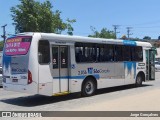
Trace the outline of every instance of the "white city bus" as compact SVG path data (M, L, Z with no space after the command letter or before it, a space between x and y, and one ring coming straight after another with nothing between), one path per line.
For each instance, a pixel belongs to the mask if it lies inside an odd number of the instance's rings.
M5 42L5 46L3 52L3 88L7 90L45 95L50 96L54 95L54 96L67 94L77 92L81 92L83 96L90 96L94 94L97 89L103 88L123 85L134 84L137 86L141 86L143 82L153 80L155 80L154 55L154 51L150 43L144 42L140 42L125 40L106 39L98 38L92 38L76 36L72 36L60 35L49 33L22 33L8 38Z

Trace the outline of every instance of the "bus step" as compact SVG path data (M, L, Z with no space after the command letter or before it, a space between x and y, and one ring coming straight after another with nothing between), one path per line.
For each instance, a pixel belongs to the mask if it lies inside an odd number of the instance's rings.
M64 91L66 92L62 92L53 94L53 96L59 96L71 94L70 93L69 91Z

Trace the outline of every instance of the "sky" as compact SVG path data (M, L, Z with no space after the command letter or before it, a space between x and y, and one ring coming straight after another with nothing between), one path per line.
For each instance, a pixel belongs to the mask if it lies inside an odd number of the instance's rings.
M53 11L58 10L62 11L61 16L61 17L64 21L68 18L72 19L76 19L76 23L73 24L74 31L73 33L74 35L83 36L87 36L93 33L90 27L93 26L96 30L100 31L102 28L106 28L109 30L113 31L113 25L119 25L118 32L117 37L119 38L123 36L123 35L127 35L127 31L126 27L132 27L131 32L129 32L134 34L129 37L137 38L136 37L141 39L145 36L149 36L153 39L157 39L160 34L160 0L50 0L53 6ZM13 21L11 15L10 8L13 6L17 6L15 5L20 4L19 0L1 0L0 3L0 26L7 24L6 31L7 35L9 34L13 34L15 33L15 29L13 25L12 26ZM0 35L2 35L3 31L1 27L0 28ZM36 0L42 2L46 0ZM65 32L62 34L66 34Z

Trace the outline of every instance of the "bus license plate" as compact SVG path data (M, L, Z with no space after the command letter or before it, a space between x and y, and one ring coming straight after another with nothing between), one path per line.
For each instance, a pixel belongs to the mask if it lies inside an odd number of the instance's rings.
M18 79L12 79L12 82L18 82Z

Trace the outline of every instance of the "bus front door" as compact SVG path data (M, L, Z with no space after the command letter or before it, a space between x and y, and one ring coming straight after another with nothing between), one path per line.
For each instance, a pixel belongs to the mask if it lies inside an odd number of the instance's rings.
M155 62L154 64L155 60L155 50L149 49L151 50L147 50L146 53L146 80L155 80Z
M52 66L53 64L52 68L53 82L53 93L57 93L68 92L69 90L69 76L68 65L69 53L68 46L52 46Z

